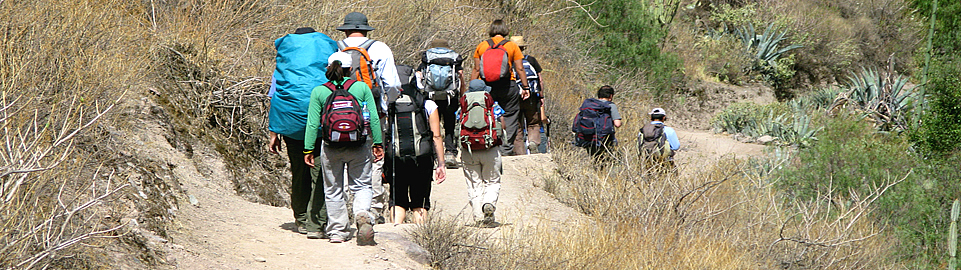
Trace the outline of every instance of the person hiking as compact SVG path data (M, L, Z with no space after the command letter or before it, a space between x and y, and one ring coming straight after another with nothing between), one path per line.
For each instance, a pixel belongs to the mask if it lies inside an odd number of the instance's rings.
M541 134L541 128L542 124L546 124L548 120L544 108L544 103L543 88L540 74L542 69L535 57L524 53L522 61L522 65L524 72L514 76L517 78L522 77L526 77L530 88L530 97L520 102L520 110L523 117L521 125L524 129L518 129L518 134L514 142L514 149L524 149L525 145L527 150L531 153L538 153L539 147L542 141ZM522 52L526 50L528 44L524 41L523 36L514 36L509 39L516 44ZM527 138L526 142L524 134L526 129Z
M447 41L443 39L435 39L430 43L430 47L421 54L421 63L416 70L418 87L426 92L429 98L436 103L443 123L446 168L457 168L455 160L458 151L454 133L455 129L457 104L458 99L466 90L466 83L463 78L462 56L451 50Z
M381 120L380 127L386 127L386 118L387 102L391 97L395 97L401 86L401 81L398 75L392 50L385 43L368 38L368 32L376 30L368 24L368 19L364 14L357 12L351 12L345 16L343 24L335 29L345 33L345 39L338 42L338 48L342 51L350 52L353 60L359 60L351 63L354 70L350 73L354 79L364 81L370 87L376 101L374 106ZM383 160L373 163L373 174L372 181L374 192L373 212L377 215L376 219L377 223L385 223L383 215L386 202L385 189L383 185ZM356 75L366 72L365 76L360 77ZM366 61L358 61L362 59Z
M651 119L650 123L643 126L638 135L638 146L639 154L652 165L667 165L670 170L675 169L674 158L674 154L680 147L680 143L675 130L671 127L667 127L663 122L667 120L666 111L662 108L654 108L649 114Z
M492 89L489 94L505 109L504 119L507 136L503 142L503 151L505 155L511 155L523 153L526 149L515 149L513 142L515 141L520 124L519 118L520 106L521 101L528 98L530 94L530 88L526 76L521 76L516 79L520 81L520 89L515 79L516 74L524 74L522 63L523 55L516 44L506 39L509 34L509 30L504 20L493 20L488 30L489 39L481 42L477 45L473 55L474 61L474 68L471 73L471 79L483 79Z
M331 243L345 242L350 234L346 200L344 189L345 179L345 166L348 187L353 194L353 215L356 220L358 245L374 245L373 232L374 217L370 210L373 193L371 183L371 163L383 159L382 137L379 116L375 113L370 113L369 104L374 104L374 97L367 85L349 78L351 58L348 53L338 52L332 54L328 60L329 65L326 74L329 82L314 88L310 98L305 136L304 162L311 167L315 166L315 155L320 157L320 162L324 175L324 189L328 215L327 233ZM319 154L314 151L319 146Z
M438 184L443 183L446 178L444 144L440 126L440 107L414 85L403 85L400 97L388 104L388 129L387 136L389 141L385 163L385 175L391 184L391 198L394 204L392 221L395 225L405 223L407 211L411 209L413 216L413 223L425 223L427 212L430 208L431 180L435 178Z
M477 227L494 227L498 226L494 216L500 189L501 163L501 155L497 148L502 127L495 114L494 101L490 94L491 88L483 81L479 79L470 80L468 92L460 98L460 114L461 122L459 136L461 151L461 159L464 174L467 181L469 202L475 222Z
M615 91L610 85L603 85L597 92L597 98L589 98L585 100L579 110L579 112L573 122L572 130L575 134L574 146L584 147L594 158L599 158L605 153L610 152L617 143L615 136L615 129L621 126L621 116L617 107L612 101Z
M337 51L336 42L326 35L305 27L275 40L274 44L277 51L275 68L269 93L270 105L268 116L269 135L268 152L279 155L282 140L286 145L287 155L290 161L291 185L290 203L294 218L296 231L311 239L326 238L324 231L327 224L327 216L323 194L323 175L303 162L301 156L304 149L305 129L307 118L307 110L312 89L316 86L327 82L327 78L320 75L326 73L327 57Z

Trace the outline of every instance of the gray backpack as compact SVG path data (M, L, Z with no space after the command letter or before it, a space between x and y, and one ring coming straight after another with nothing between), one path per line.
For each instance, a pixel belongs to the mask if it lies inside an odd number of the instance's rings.
M435 100L448 100L456 97L459 92L460 83L457 79L455 66L459 55L455 52L447 48L431 48L426 51L424 60L427 65L424 71L424 81L425 91L430 99Z
M666 136L664 136L664 125L660 123L656 124L647 124L642 127L639 135L638 136L638 146L640 155L650 158L656 161L663 161L668 160L673 156L673 152L670 148L666 141Z

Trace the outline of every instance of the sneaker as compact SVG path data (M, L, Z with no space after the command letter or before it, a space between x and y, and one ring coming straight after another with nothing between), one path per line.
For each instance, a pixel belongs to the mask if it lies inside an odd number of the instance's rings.
M309 239L322 239L322 238L327 235L321 232L306 232L306 237Z
M329 238L329 242L332 243L342 243L346 240L341 237L342 236L335 235L331 235Z
M491 224L495 223L494 213L495 211L495 207L493 204L489 203L485 203L482 207L482 211L484 215L484 219L481 221L486 224Z
M297 228L297 232L301 234L307 234L308 232L306 227L302 224L298 224Z
M357 234L357 244L361 246L369 246L376 245L376 242L374 240L374 233L373 226L370 221L369 215L365 213L360 213L362 214L358 215L357 214L356 223L358 229Z
M447 169L454 169L458 168L458 165L455 159L456 159L456 154L455 154L451 152L447 152L449 153L445 153L445 165Z

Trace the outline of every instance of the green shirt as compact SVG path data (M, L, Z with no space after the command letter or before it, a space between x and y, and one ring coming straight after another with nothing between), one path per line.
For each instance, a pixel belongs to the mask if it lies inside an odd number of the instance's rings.
M312 89L308 110L304 151L311 151L315 148L315 144L320 126L320 122L322 111L328 96L332 94L332 90L322 85ZM376 108L377 105L370 89L365 83L359 81L352 84L348 91L351 94L360 102L366 102L368 109ZM370 129L372 138L374 144L382 144L382 131L378 114L375 110L371 110L370 117ZM331 82L335 84L341 84L345 81Z

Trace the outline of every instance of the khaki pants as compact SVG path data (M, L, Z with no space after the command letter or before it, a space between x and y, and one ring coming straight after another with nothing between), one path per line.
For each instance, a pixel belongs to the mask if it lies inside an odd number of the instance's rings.
M472 213L475 220L482 220L484 217L482 210L482 206L486 203L490 203L496 206L496 202L499 196L501 171L500 173L501 160L499 151L495 148L483 150L473 150L461 149L461 157L464 174L466 178L469 201L472 209Z

